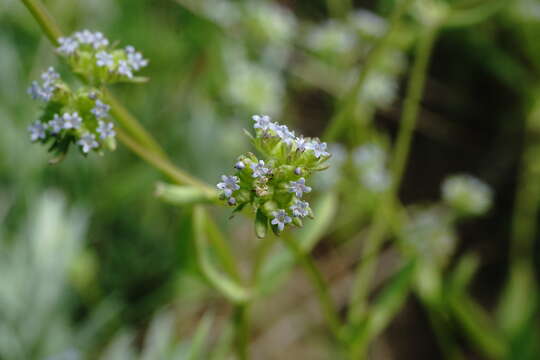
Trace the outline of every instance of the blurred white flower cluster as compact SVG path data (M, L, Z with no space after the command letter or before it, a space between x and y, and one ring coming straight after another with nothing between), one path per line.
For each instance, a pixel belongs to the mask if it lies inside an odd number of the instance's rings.
M449 176L442 184L441 190L444 201L461 215L472 216L484 215L491 207L493 199L493 194L491 188L486 184L473 176L465 174Z

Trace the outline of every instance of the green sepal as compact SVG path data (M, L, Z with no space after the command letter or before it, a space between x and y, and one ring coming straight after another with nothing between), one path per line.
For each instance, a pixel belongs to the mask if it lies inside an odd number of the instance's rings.
M264 213L263 212L261 208L260 207L257 211L255 221L255 231L256 235L258 238L262 238L266 237L268 224L268 219Z

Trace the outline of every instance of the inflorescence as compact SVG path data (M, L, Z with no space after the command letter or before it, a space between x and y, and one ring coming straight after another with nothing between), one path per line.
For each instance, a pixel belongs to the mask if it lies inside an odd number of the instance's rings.
M42 104L43 114L28 129L31 141L51 145L50 150L60 155L66 154L71 144L76 144L85 156L92 151L99 152L104 148L115 150L115 126L110 120L110 106L106 101L102 91L104 85L120 81L136 81L133 74L149 63L131 46L118 50L111 47L109 40L100 33L85 30L68 37L60 38L57 52L66 57L74 72L80 74L84 81L89 84L73 91L62 79L52 66L41 75L41 82L33 81L28 90L30 96Z
M327 145L319 140L295 135L294 131L290 131L287 126L272 122L269 116L255 114L252 118L254 122L255 138L250 134L255 147L262 155L264 159L260 159L254 154L249 152L239 157L234 166L236 170L235 175L223 175L217 187L221 192L220 197L231 206L236 206L235 211L239 211L249 204L257 213L256 220L265 230L269 223L276 234L282 232L287 225L302 226L302 218L314 216L308 202L303 200L304 195L311 192L312 188L306 184L306 180L315 171L320 171L326 169L324 163L330 158L330 154L326 151ZM264 237L264 232L257 231L257 236Z

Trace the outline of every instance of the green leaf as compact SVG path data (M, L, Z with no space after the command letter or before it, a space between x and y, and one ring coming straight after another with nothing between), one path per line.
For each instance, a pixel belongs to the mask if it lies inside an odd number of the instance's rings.
M266 237L268 224L268 219L264 214L261 208L260 207L257 211L255 221L255 231L256 235L258 238L262 238Z
M231 301L235 303L243 303L249 300L251 296L251 292L227 276L213 265L207 250L206 214L202 206L199 205L194 208L193 216L194 232L196 257L199 268L202 274L209 283L217 290Z
M202 354L205 346L206 345L213 321L214 316L211 314L206 314L202 319L199 324L193 338L189 349L189 353L187 357L188 360L198 360L204 358Z

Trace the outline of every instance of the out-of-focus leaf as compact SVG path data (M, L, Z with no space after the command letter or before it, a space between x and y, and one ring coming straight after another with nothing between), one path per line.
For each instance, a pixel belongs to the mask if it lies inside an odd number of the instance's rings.
M313 207L316 220L312 221L306 221L304 227L298 230L294 239L298 244L303 253L308 253L313 249L316 244L326 233L332 224L337 208L338 203L337 194L333 192L327 192L320 197ZM262 269L261 279L258 281L259 285L259 290L263 293L268 293L282 281L285 275L295 262L295 257L286 249L280 247L279 252L272 255Z
M188 360L196 360L204 358L203 356L204 348L208 340L209 335L213 321L213 314L206 314L199 323L197 329L193 338L189 349L189 353L187 357Z
M171 345L174 340L174 315L172 311L163 311L154 318L151 324L144 343L144 347L140 359L143 360L151 360L164 358L171 350Z

